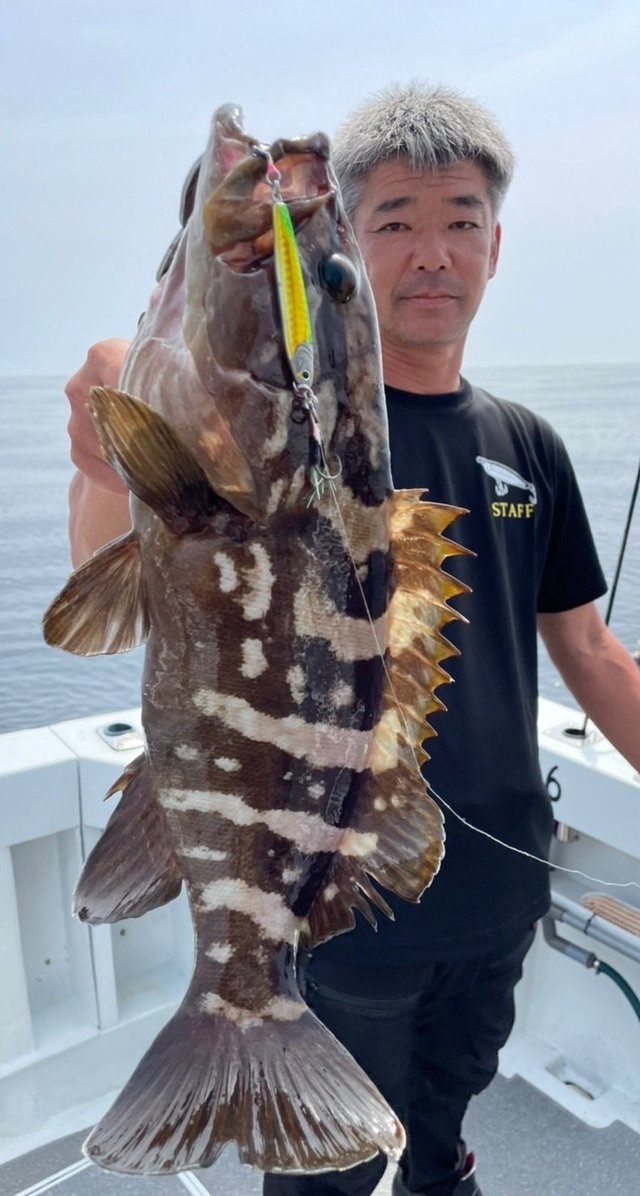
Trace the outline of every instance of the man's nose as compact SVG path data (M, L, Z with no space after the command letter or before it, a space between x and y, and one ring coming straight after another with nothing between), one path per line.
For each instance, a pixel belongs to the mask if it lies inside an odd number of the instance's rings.
M416 270L431 272L449 269L451 265L450 253L444 239L436 235L431 235L427 237L423 237L414 244L412 251L412 267Z

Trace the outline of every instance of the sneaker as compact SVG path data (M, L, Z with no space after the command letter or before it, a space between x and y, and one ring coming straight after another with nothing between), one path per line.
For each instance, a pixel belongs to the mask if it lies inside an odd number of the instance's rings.
M456 1186L453 1190L451 1196L483 1196L475 1178L475 1167L476 1161L473 1153L469 1153L466 1157L464 1171Z
M450 1196L483 1196L475 1178L475 1157L473 1153L467 1153L465 1160L463 1173L452 1191ZM401 1170L397 1169L392 1185L392 1196L414 1196L404 1184Z

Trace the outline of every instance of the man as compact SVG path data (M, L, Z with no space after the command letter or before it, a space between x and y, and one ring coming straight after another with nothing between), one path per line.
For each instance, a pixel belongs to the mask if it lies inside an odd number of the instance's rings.
M478 555L456 558L450 568L474 590L457 604L471 624L451 626L450 636L463 652L449 667L457 684L447 692L448 713L437 718L426 774L433 789L474 826L534 856L547 856L552 817L538 768L536 733L536 624L557 667L585 710L626 757L639 768L640 671L603 623L593 603L606 589L573 473L561 443L546 423L515 404L495 399L459 377L467 331L497 265L501 233L497 215L513 169L510 149L488 112L452 92L412 87L391 90L358 109L336 140L336 166L373 289L380 325L395 484L398 488L428 486L432 500L467 506L471 512L452 532ZM538 919L549 906L548 868L509 851L446 814L447 852L440 873L418 907L393 901L396 923L380 922L377 938L365 924L319 948L305 964L308 1002L368 1071L406 1124L409 1145L393 1183L395 1196L418 1191L435 1196L480 1196L473 1160L460 1135L467 1102L490 1082L513 1021L513 992ZM76 561L129 524L125 498L115 494L107 512L104 489L119 490L100 458L82 406L90 383L116 384L123 343L98 345L69 386L75 459L80 469L72 491L71 526ZM266 1176L265 1196L369 1196L383 1174L386 1160L378 1158L346 1172L317 1176Z

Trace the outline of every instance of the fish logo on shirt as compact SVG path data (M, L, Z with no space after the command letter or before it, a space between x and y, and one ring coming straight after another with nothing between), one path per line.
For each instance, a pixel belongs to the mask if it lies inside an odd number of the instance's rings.
M534 484L526 480L513 469L503 464L478 455L475 460L494 481L496 494L501 497L507 494L509 487L515 487L528 491L531 495L531 502L534 506L537 501L536 489Z

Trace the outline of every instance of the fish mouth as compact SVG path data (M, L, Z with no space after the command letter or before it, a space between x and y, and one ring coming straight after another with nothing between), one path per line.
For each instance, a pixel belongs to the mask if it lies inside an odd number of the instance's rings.
M260 269L273 253L272 219L274 191L268 177L273 163L279 175L279 196L287 205L294 229L298 229L316 212L335 196L335 186L329 172L330 143L322 132L297 140L278 139L269 146L248 135L243 128L241 108L228 104L216 112L214 119L213 165L211 176L212 190L204 204L203 222L211 253L236 272L245 273Z

